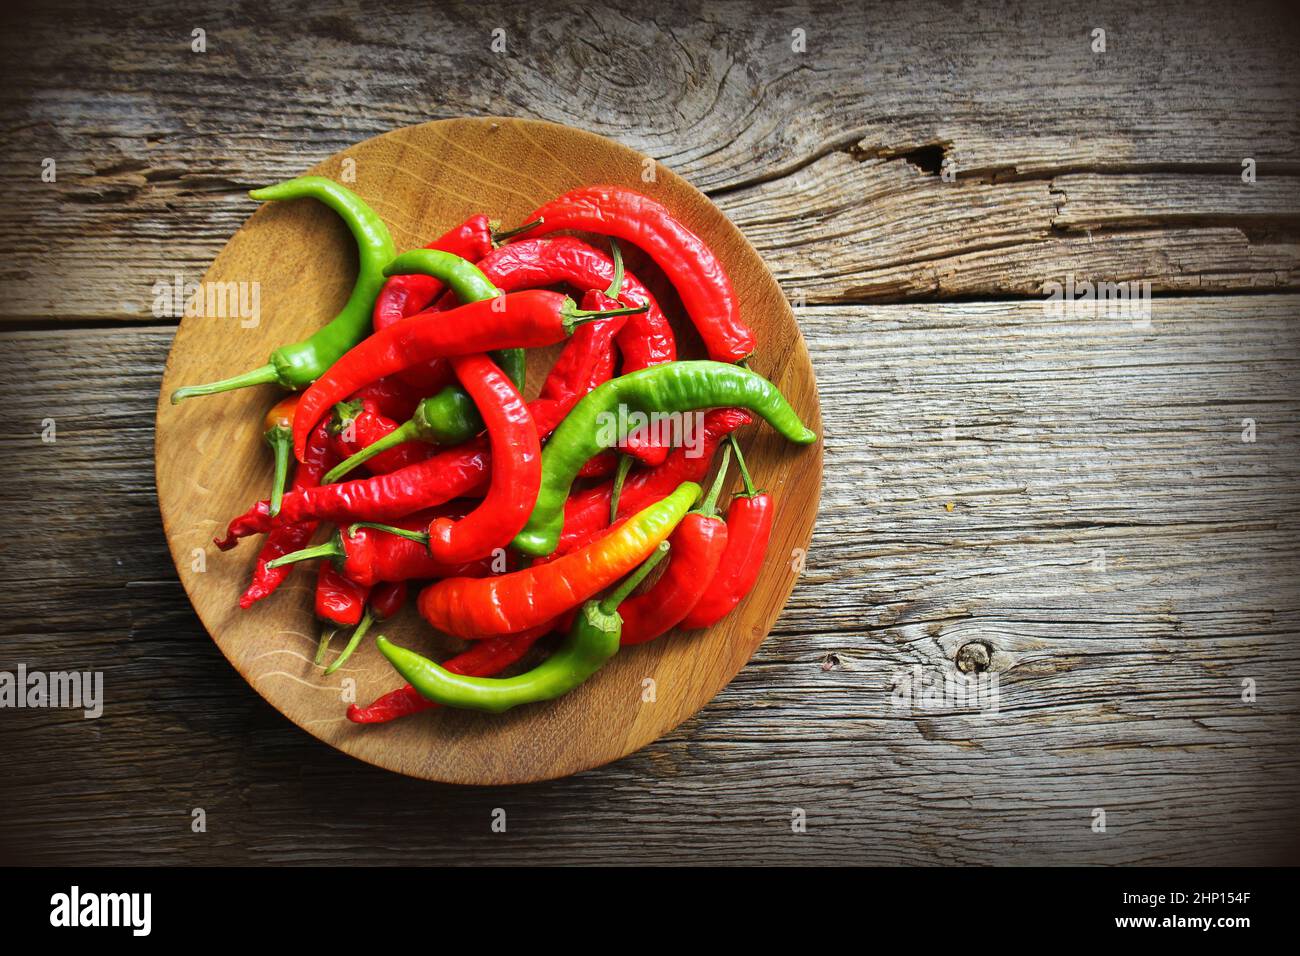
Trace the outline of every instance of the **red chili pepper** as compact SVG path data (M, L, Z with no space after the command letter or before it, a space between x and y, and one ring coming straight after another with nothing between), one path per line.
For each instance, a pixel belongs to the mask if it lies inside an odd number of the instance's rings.
M715 623L735 608L754 586L765 557L773 525L774 505L771 494L760 492L751 496L742 494L733 498L727 513L728 541L719 568L699 602L678 624L683 630L707 627Z
M251 582L239 600L240 608L246 609L256 602L272 594L292 572L292 566L267 567L271 561L301 548L310 540L317 528L317 522L285 520L282 510L279 524L268 535L258 556ZM285 499L317 486L321 476L336 463L330 448L329 437L323 424L314 430L307 446L306 458L295 471L291 491ZM234 543L228 538L229 543L213 539L219 548L225 550ZM260 503L265 510L269 520L269 500Z
M563 284L584 292L607 290L615 277L615 262L610 255L575 237L562 236L511 242L487 254L476 263L490 281L507 292ZM649 305L647 312L629 316L618 332L618 343L623 359L622 372L626 373L676 359L676 343L670 324L653 295L632 273L624 271L618 298L631 303ZM437 305L438 311L451 306L456 300L448 294Z
M387 376L362 387L348 399L352 402L372 403L377 413L396 422L404 421L409 418L425 394L424 390L413 387L403 382L395 376ZM450 383L452 376L450 367L444 365L445 379L438 384L439 389Z
M328 408L373 380L430 358L472 354L496 349L541 347L562 342L587 315L578 311L572 299L546 290L527 290L461 306L452 312L411 317L368 337L343 356L301 396L294 419L294 451L300 458L305 452L306 438Z
M213 540L221 550L231 550L243 537L273 531L281 522L317 519L343 524L360 521L389 522L457 498L481 495L489 479L491 456L486 443L480 438L437 454L423 461L389 474L287 493L278 519L270 517L268 500L259 501L229 523L226 538ZM539 438L543 439L553 431L568 412L572 403L549 400L537 400L528 404Z
M719 567L703 597L679 623L684 630L710 626L731 611L751 590L761 569L769 543L774 518L774 505L770 494L756 490L739 447L733 437L731 441L746 490L733 498L727 516L728 542Z
M315 612L319 619L346 626L356 625L361 619L370 588L356 583L345 575L329 562L323 562L318 566L317 583L315 597Z
M483 561L449 563L436 560L423 545L404 537L367 527L362 524L339 530L329 541L288 554L272 562L278 569L301 561L323 558L336 562L340 571L357 584L370 587L382 581L397 582L413 579L466 578L481 577L489 572L489 562ZM436 517L425 512L393 522L396 527L412 531L425 527Z
M536 500L541 480L541 450L539 437L528 407L508 376L485 354L455 357L451 360L455 373L479 410L487 429L494 463L489 490L479 506L459 521L444 517L435 518L428 527L428 548L434 558L444 562L464 562L490 556L495 549L504 548L525 525Z
M445 287L439 279L425 274L393 275L385 282L376 300L373 315L373 329L377 332L424 309L442 293ZM486 215L475 215L428 244L424 247L459 256L471 262L476 262L493 249L493 237L490 223Z
M334 441L334 449L340 460L346 459L397 429L398 423L379 412L372 399L354 400L336 406L330 428ZM385 474L424 460L430 456L431 446L423 442L406 442L376 455L365 462L365 466L371 474Z
M474 642L468 649L444 662L442 666L450 672L467 676L492 677L524 657L538 639L552 629L552 623L515 634ZM382 696L365 708L352 704L347 711L347 718L354 723L382 723L436 707L436 703L422 696L408 684Z
M374 622L385 620L398 612L405 601L408 589L404 581L380 581L370 591L364 616L360 616L356 627L347 644L335 659L324 671L326 677L340 668L353 654ZM324 632L319 643L314 663L321 663L333 635L332 630ZM322 564L322 568L331 566L327 563Z
M625 645L644 643L661 636L680 622L705 594L719 568L728 541L728 526L714 511L730 461L729 449L725 453L713 486L702 505L687 515L669 539L670 547L667 567L659 579L646 591L619 604L618 611L623 620L621 643Z
M707 473L719 441L726 435L752 421L752 415L743 409L724 408L711 410L705 414L702 447L696 451L683 447L674 449L662 465L633 474L624 484L619 499L618 514L621 518L664 496L683 481L701 481ZM613 489L612 481L573 493L566 503L564 525L556 555L566 554L590 541L591 537L610 526L610 505ZM286 496L286 507L291 496Z
M735 294L726 272L706 244L659 203L632 190L612 185L597 185L578 188L540 207L527 219L543 219L541 225L521 231L521 235L537 235L562 230L586 231L611 236L641 247L654 260L675 287L712 360L736 363L754 351L754 334L741 319Z

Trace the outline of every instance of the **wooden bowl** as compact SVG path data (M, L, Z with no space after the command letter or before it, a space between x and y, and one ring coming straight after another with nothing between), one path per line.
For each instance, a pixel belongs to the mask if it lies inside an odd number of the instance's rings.
M625 649L584 686L560 699L496 715L437 709L381 726L356 726L344 718L347 702L364 703L403 683L369 640L344 667L328 678L311 662L321 627L313 616L314 569L296 571L277 594L244 612L237 605L262 539L252 538L225 554L211 544L230 518L267 493L272 459L260 436L263 414L281 392L266 386L169 405L168 394L181 385L212 380L262 364L274 347L308 335L341 306L355 277L354 243L336 216L315 202L301 201L259 207L219 254L203 283L258 283L260 319L185 317L180 325L165 370L156 418L156 478L163 523L179 576L201 620L227 658L262 696L298 725L331 745L370 763L414 777L466 784L511 784L555 778L604 764L645 746L698 711L737 673L772 627L793 587L814 526L821 484L822 446L792 447L761 422L739 434L752 473L777 499L772 545L755 589L732 614L707 631L675 632L646 645ZM437 121L388 133L345 150L308 171L345 182L386 219L399 251L417 247L478 211L513 225L542 203L580 185L605 182L629 185L659 200L706 240L731 274L744 316L757 334L754 368L778 385L807 424L820 434L821 418L811 363L794 317L774 278L738 230L697 190L653 161L606 138L545 122L484 118ZM678 331L681 358L703 354L675 296L650 262L630 249L629 266L656 292ZM410 608L375 631L440 658L460 646L428 628ZM535 392L555 351L530 357L531 393Z

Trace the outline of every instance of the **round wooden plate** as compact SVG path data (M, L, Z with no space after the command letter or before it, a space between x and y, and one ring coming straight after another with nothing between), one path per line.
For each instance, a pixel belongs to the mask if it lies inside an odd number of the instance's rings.
M173 408L166 397L179 385L208 381L261 365L275 346L305 337L339 309L355 277L355 246L336 216L315 202L304 201L258 208L213 262L202 283L246 283L247 315L184 317L167 362L156 418L156 479L164 527L181 580L201 620L227 658L263 697L301 727L329 744L370 763L414 777L466 784L512 784L554 778L602 765L652 742L703 707L742 667L773 625L793 587L814 526L821 485L822 446L789 446L761 421L739 435L754 479L773 492L778 506L771 546L755 589L732 614L708 631L677 633L620 653L588 683L561 699L496 715L437 709L383 726L357 726L344 718L347 702L365 703L403 683L370 642L329 679L311 661L320 631L312 613L315 572L301 569L272 597L243 612L237 605L262 539L252 538L223 555L211 543L229 519L267 492L271 473L270 455L260 436L262 415L280 393L271 386L194 399ZM793 315L775 280L740 232L695 188L639 153L593 134L538 121L481 118L438 121L395 131L353 146L308 171L345 182L385 218L399 251L421 245L477 212L514 225L540 204L582 184L624 184L657 198L707 241L731 275L745 317L757 335L754 368L778 385L807 424L820 434L821 419L811 362ZM703 355L675 296L650 262L632 250L628 265L656 292L678 331L681 358ZM442 657L457 645L432 631L409 609L377 629L401 644ZM554 354L530 355L530 396L535 393Z

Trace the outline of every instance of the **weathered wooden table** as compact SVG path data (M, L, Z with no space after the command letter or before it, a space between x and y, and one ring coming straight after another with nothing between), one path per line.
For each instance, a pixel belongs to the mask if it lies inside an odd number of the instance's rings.
M0 669L102 669L107 701L97 721L66 710L0 710L0 861L45 863L436 862L1297 863L1300 570L1299 566L1300 135L1296 18L1284 5L1113 3L1086 15L1032 5L645 5L635 13L532 3L452 6L436 13L322 2L190 9L174 0L12 13L0 34L2 443L4 511ZM498 790L456 789L398 778L335 753L280 718L224 662L187 605L164 546L153 489L152 411L175 320L153 312L154 283L197 278L251 210L245 189L292 175L343 146L397 126L466 113L533 116L595 130L650 154L704 188L764 254L793 301L817 368L826 418L827 481L808 567L779 626L735 682L694 720L631 759L559 783ZM1045 310L1043 294L1067 282L1150 282L1150 314ZM906 689L959 672L998 679L997 709L898 700ZM490 831L493 809L507 810L507 833Z

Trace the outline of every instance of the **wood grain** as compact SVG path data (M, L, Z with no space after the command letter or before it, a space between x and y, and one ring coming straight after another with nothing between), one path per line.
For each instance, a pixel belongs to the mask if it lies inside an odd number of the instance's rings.
M1297 864L1297 763L1297 306L1296 292L1295 178L1300 176L1300 78L1293 67L1300 27L1289 4L1114 0L1079 9L1050 3L668 3L617 11L572 2L437 5L269 2L240 7L109 0L91 11L66 1L23 12L1 29L0 308L0 328L0 469L12 533L0 538L6 599L0 664L104 669L110 705L98 722L51 710L0 712L6 799L0 801L0 860L45 863L156 862L362 864L401 860L474 863ZM472 789L423 783L366 766L300 733L228 668L192 613L166 552L153 487L152 411L175 321L150 309L154 281L199 277L246 217L245 189L284 178L367 137L432 118L485 113L549 119L605 134L685 175L739 225L796 302L827 413L826 486L806 572L768 641L714 703L649 748L601 769L530 787ZM1036 303L1013 302L1065 276L1149 279L1158 298L1151 333L1077 322L1053 336ZM939 673L977 642L988 642L1006 700L1000 714L894 711L888 690L916 662ZM38 444L41 420L58 419L58 443ZM208 29L208 53L188 52L193 27ZM1095 25L1108 30L1104 57L1087 49ZM1254 188L1240 182L1241 158L1259 161ZM58 182L39 182L42 158L58 158ZM508 834L490 833L492 809L508 811ZM508 31L505 56L487 48L495 27ZM808 833L791 833L792 808L808 811ZM208 832L191 832L193 808L207 809ZM1258 680L1256 703L1240 701L1243 678ZM789 49L794 28L806 29L807 54ZM1095 808L1107 809L1108 833L1091 832ZM1240 441L1246 417L1259 426L1255 444Z
M1300 172L1300 84L1286 52L1300 43L1300 25L1283 2L1246 4L1119 2L1075 12L1044 2L956 8L926 3L761 5L680 2L629 12L576 3L440 5L435 9L338 2L265 4L251 17L147 1L75 13L52 3L0 38L0 75L9 94L0 104L7 162L0 167L0 192L10 201L0 225L0 277L7 299L0 321L156 321L151 288L178 275L197 280L246 217L246 190L285 178L365 138L432 118L490 114L532 116L608 135L689 178L743 229L790 295L821 303L1032 295L1063 273L1149 278L1157 292L1297 288L1295 178ZM190 53L189 30L207 28L208 52ZM1091 53L1090 30L1108 29L1108 53ZM1257 183L1241 183L1241 160L1258 161ZM39 180L44 158L58 161L56 183ZM494 29L506 30L507 53L490 52ZM806 53L791 50L793 29L805 30ZM56 292L42 279L52 268L65 279ZM943 158L954 163L955 183L939 176Z
M28 489L21 528L39 529L39 544L0 564L8 600L0 665L103 668L109 701L98 722L48 710L5 713L10 792L54 792L54 800L0 802L0 835L9 860L382 863L399 847L413 858L467 862L1060 863L1256 864L1297 862L1293 810L1300 786L1294 731L1300 707L1300 589L1297 427L1300 416L1300 308L1294 296L1158 300L1150 332L1045 321L1040 303L970 303L800 309L798 314L825 398L826 484L806 570L767 642L712 704L651 747L599 770L524 788L467 789L419 783L364 766L308 738L252 693L207 639L174 575L153 504L151 419L172 329L49 331L9 335L0 370L10 415L3 436L4 486ZM894 709L890 688L915 665L942 674L971 642L988 642L1003 694L999 712ZM61 423L57 443L40 445L38 422L51 414ZM190 833L192 808L207 808L209 832ZM506 809L509 833L490 833L491 811ZM808 811L808 833L790 833L793 808ZM1241 442L1243 417L1258 421L1257 442ZM1257 679L1257 702L1240 701L1244 677ZM1108 833L1091 832L1096 807L1108 811Z
M157 416L157 480L163 520L182 583L214 640L255 689L301 727L364 761L424 779L473 784L511 784L550 779L616 760L654 740L698 710L731 679L770 630L796 581L790 555L807 552L820 491L820 446L798 450L761 431L743 442L752 469L781 501L764 574L741 608L711 629L621 652L592 680L557 701L493 716L441 709L375 728L355 725L345 719L346 702L369 702L402 683L372 643L367 643L329 679L310 662L318 637L307 587L242 612L235 602L257 557L254 546L220 557L210 540L269 485L269 464L258 435L261 413L279 390L257 389L171 405L166 397L180 385L217 379L264 362L272 347L305 337L345 299L355 271L346 264L349 241L327 225L327 211L302 203L262 209L232 238L203 279L203 287L258 283L265 321L246 329L238 317L187 316L180 325L166 368ZM352 188L384 217L399 249L412 248L484 209L505 223L517 223L546 201L581 185L605 181L638 189L663 203L712 248L732 279L740 308L759 342L755 367L777 384L809 427L821 431L815 381L797 326L776 282L738 231L686 182L628 149L596 136L537 121L467 119L441 121L404 129L353 146L311 171L338 180L346 169L356 173ZM409 610L383 628L396 643L443 658L449 652ZM639 267L652 285L652 262ZM195 550L211 556L195 568ZM534 395L544 376L532 374Z

